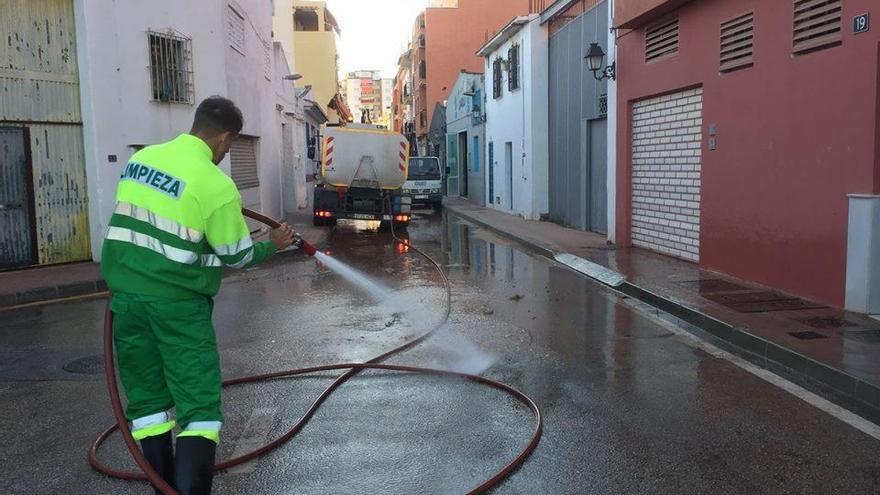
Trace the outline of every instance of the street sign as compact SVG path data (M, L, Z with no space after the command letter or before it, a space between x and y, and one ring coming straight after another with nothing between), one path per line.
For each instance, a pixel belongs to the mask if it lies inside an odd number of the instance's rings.
M853 31L855 34L867 32L869 29L869 13L865 13L855 16L853 20Z

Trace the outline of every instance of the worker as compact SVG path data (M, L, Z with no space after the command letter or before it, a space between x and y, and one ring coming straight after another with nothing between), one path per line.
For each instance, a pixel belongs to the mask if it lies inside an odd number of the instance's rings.
M241 112L231 100L214 95L201 102L196 111L191 131L169 142L147 147L134 154L122 172L117 189L116 204L103 245L101 270L112 296L110 306L114 319L113 329L119 373L128 402L126 412L134 439L139 440L145 458L161 477L183 495L210 494L216 449L222 424L220 363L212 321L213 297L219 289L224 266L240 269L253 266L292 244L296 234L286 223L270 232L269 241L253 242L241 211L241 197L232 179L218 167L244 125ZM172 434L175 424L170 409L176 409L176 421L181 430L173 447Z

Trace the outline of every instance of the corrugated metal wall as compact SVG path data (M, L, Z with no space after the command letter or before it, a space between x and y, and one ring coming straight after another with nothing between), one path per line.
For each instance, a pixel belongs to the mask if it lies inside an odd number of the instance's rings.
M29 184L30 180L29 165L25 143L27 136L26 130L19 128L0 128L0 267L13 267L30 265L34 263L35 246L33 242L31 201Z
M91 257L88 222L88 204L77 69L73 0L0 0L0 31L4 34L0 50L0 125L29 128L34 187L34 209L36 221L38 264L48 264L85 260Z
M584 57L591 42L599 42L607 54L607 14L608 2L603 2L570 22L550 36L549 61L549 203L551 220L585 230L605 231L605 222L593 223L605 217L606 204L594 195L604 195L606 186L599 183L605 175L592 167L607 167L606 163L593 163L592 157L598 156L591 149L590 130L596 126L589 121L600 118L600 96L608 91L606 82L597 82L585 64ZM591 210L602 208L601 212Z

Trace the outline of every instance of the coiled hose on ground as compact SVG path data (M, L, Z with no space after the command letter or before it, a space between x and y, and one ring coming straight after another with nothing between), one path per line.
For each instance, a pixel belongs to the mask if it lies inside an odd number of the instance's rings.
M296 423L282 436L251 452L216 464L215 471L224 470L249 461L270 452L294 437L305 426L325 400L341 385L362 370L371 369L428 374L460 378L501 390L512 396L527 406L535 416L535 426L528 443L512 461L476 487L468 491L468 495L485 493L520 466L537 446L542 432L543 420L538 406L527 396L513 387L481 376L429 368L383 364L382 361L413 347L429 338L448 321L451 311L451 285L440 264L420 249L397 237L392 224L392 237L422 256L436 268L442 279L446 290L446 309L443 318L426 333L364 363L341 363L289 370L230 379L223 382L223 387L333 370L347 370L320 394ZM93 469L112 477L129 480L147 480L165 495L179 495L177 491L165 482L146 461L132 435L125 417L116 378L113 339L113 317L108 301L104 323L104 356L106 380L116 423L102 432L92 444L88 452L88 460ZM124 441L134 460L143 472L123 471L111 468L98 459L98 451L102 443L116 430L120 431ZM280 227L280 223L259 213L243 209L245 215L272 228Z

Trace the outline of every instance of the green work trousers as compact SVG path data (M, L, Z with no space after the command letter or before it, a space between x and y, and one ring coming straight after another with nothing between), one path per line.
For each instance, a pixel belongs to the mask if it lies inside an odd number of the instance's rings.
M177 300L121 293L113 293L110 306L114 319L114 339L119 373L128 402L125 418L132 420L176 408L177 423L184 429L192 421L223 421L221 410L221 380L219 360L212 320L213 299L206 297L183 300Z

